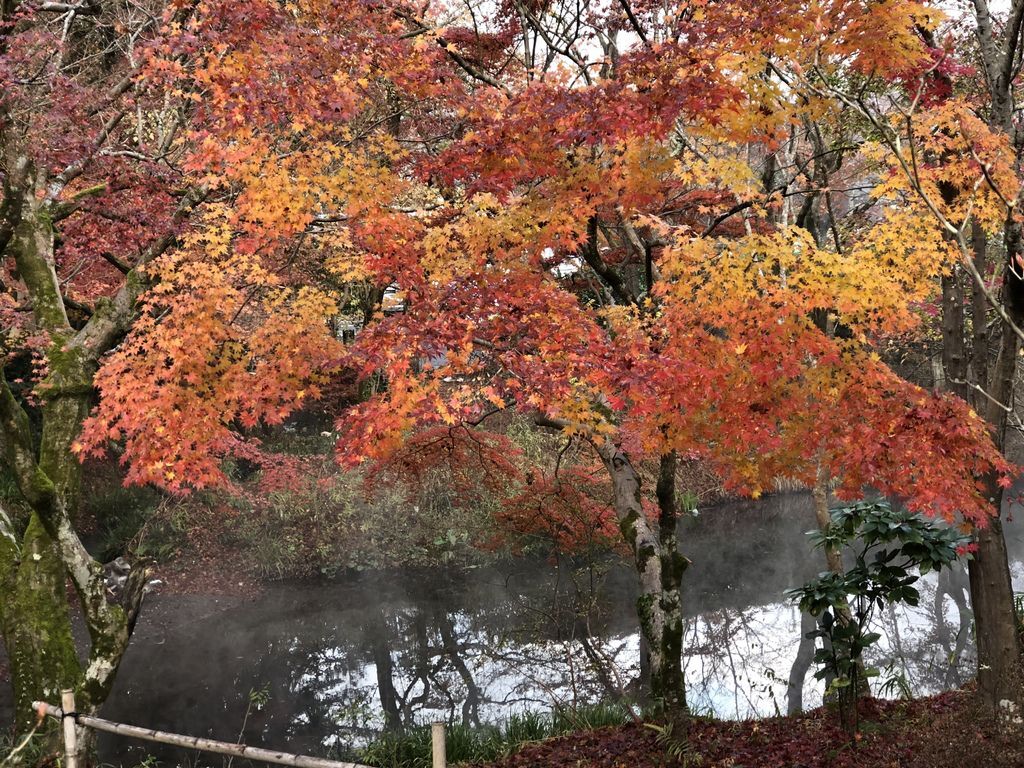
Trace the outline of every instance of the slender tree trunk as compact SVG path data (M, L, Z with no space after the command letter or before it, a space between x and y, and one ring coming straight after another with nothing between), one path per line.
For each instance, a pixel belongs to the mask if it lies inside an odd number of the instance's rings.
M798 715L803 712L803 688L807 673L812 665L815 645L814 638L807 636L816 630L817 624L813 616L806 612L801 612L800 638L797 655L791 668L787 688L787 715L792 716Z
M398 702L399 698L393 681L394 665L391 655L389 633L386 620L382 609L374 613L372 624L371 649L375 667L378 690L385 722L384 726L386 731L399 731L402 727L402 720Z
M673 712L686 712L685 684L682 663L682 644L683 628L681 594L682 577L690 562L679 553L677 537L677 523L676 482L677 456L674 451L661 456L656 491L659 510L658 532L661 567L661 593L659 597L659 607L663 615L662 653L664 657L663 675L659 685L666 710Z
M958 270L954 269L953 274L942 277L942 357L945 388L964 399L969 398L966 379L967 359L965 349L965 326L964 297L959 277Z
M851 732L855 728L857 699L870 693L867 678L863 673L864 669L863 661L858 659L856 666L856 679L853 684L839 689L835 701L838 705L840 718L845 728ZM813 496L816 519L819 529L823 533L827 532L831 524L831 516L828 503L828 486L830 478L827 465L824 459L824 448L819 453ZM841 576L844 572L842 553L839 549L826 546L824 550L828 570ZM843 625L848 625L854 620L848 603L844 598L836 608L836 622ZM828 638L824 638L823 643L829 643Z
M623 692L610 673L608 660L601 655L592 643L589 628L585 622L579 622L575 638L590 663L590 667L604 691L605 697L612 701L620 701L623 696Z
M945 645L948 649L951 662L947 665L946 676L946 688L960 687L962 683L958 662L963 657L971 632L973 617L966 595L969 590L967 567L962 568L945 568L940 574L936 603L936 612L944 610L944 595L948 595L955 603L958 613L958 622L955 640L947 635Z
M1019 714L1023 701L1020 639L1018 635L1013 605L1014 597L1008 564L1008 556L1000 517L994 516L986 527L978 529L975 536L977 550L968 565L972 606L975 624L978 659L978 692L984 705L998 715L1006 707L1005 715ZM995 490L996 504L1001 502L1002 492ZM1012 706L1002 703L1011 702Z
M971 367L975 381L983 385L989 378L988 319L988 301L980 286L972 282L971 301L972 308L971 315L972 334L971 351ZM988 238L984 230L975 222L972 227L972 246L974 267L978 274L988 275Z
M823 457L825 451L820 451L817 466L815 484L812 492L817 526L822 533L826 533L831 525L831 516L828 503L828 470ZM830 572L837 574L843 574L842 554L837 548L825 546L824 553L827 567ZM850 613L847 607L846 612L848 618Z
M1009 570L1007 550L1001 521L1003 492L993 475L983 478L987 494L995 507L987 526L976 529L975 540L977 549L968 565L968 570L978 649L978 692L984 705L996 713L1006 701L1019 715L1024 706L1024 680L1022 676L1021 640L1017 632L1017 619L1014 608L1014 596ZM1016 331L1003 323L998 354L991 370L984 412L992 427L997 445L1005 452L1008 411L1012 406L1020 343ZM1013 265L1021 250L1021 227L1011 220L1005 227L1006 259L1001 297L1009 315L1018 326L1024 322L1024 284Z

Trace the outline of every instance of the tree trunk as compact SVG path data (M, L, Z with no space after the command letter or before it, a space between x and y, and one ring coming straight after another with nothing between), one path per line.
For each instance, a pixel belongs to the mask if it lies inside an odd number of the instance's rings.
M1024 707L1024 683L1021 668L1021 641L1017 631L1014 597L1009 571L1007 550L1001 522L1003 494L996 477L991 475L983 479L987 494L994 506L993 515L986 527L975 530L976 549L968 570L978 649L978 693L984 706L995 713L1007 701L1018 715ZM995 361L991 368L987 399L984 404L987 420L992 425L996 445L1006 453L1007 409L1012 407L1020 342L1015 331L1004 323L1001 330L1000 347ZM1021 250L1021 227L1010 220L1005 227L1006 261L1001 299L1011 319L1019 326L1024 320L1024 284L1013 265Z
M828 470L823 458L824 452L822 449L819 453L815 483L812 493L817 526L823 534L827 532L831 524L831 516L828 504ZM830 572L841 575L844 571L841 552L833 547L825 546L824 551L827 568ZM847 607L846 612L847 618L849 618L849 611Z
M13 590L5 593L2 607L5 645L11 660L11 678L16 707L15 719L18 732L28 728L34 723L31 701L40 700L56 703L63 688L75 687L81 682L82 674L71 631L64 564L44 518L35 510L23 536ZM44 291L31 291L33 314L41 328L68 328L53 261L53 234L51 224L38 196L30 192L40 183L36 180L25 192L20 220L9 246L22 279L30 286L46 286ZM61 363L50 358L60 356L66 338L59 334L52 337L47 359L51 371ZM3 434L4 443L20 439L16 434ZM78 472L76 467L67 473L69 482L75 480ZM9 461L16 476L25 469ZM67 458L74 461L69 451Z
M985 528L977 529L975 537L977 550L968 565L972 606L975 624L978 659L978 693L984 706L995 714L1010 716L1019 714L1024 698L1021 694L1022 680L1020 645L1014 610L1014 597L1008 564L1007 550L1000 517L994 517ZM997 504L1001 501L1002 493L996 491Z
M102 565L89 556L70 521L77 511L81 468L71 449L89 409L93 376L99 360L131 326L145 282L138 270L131 270L115 294L99 302L81 330L70 325L55 262L53 221L64 205L61 200L68 178L50 177L47 166L32 161L29 131L13 130L0 133L0 164L4 169L0 209L0 252L7 263L12 262L31 306L33 330L49 340L45 356L48 377L35 389L42 402L43 435L39 441L29 428L27 412L8 387L0 359L0 460L14 477L24 501L35 513L20 547L6 514L0 518L0 628L16 678L19 724L26 724L29 713L23 702L34 698L55 701L55 693L63 686L75 685L78 710L91 713L106 699L138 613L147 577L145 569L134 568L116 603L108 598ZM153 260L176 242L178 227L205 197L205 190L187 193L172 217L172 225L139 254L138 265ZM70 639L66 582L71 577L91 638L88 663L83 670ZM0 17L8 22L19 4L0 0ZM67 168L80 170L93 159L92 149ZM19 659L43 659L46 663L19 665ZM5 111L0 123L11 122Z
M870 691L862 659L857 659L855 677L851 685L840 688L834 701L838 706L840 718L845 729L852 733L855 728L858 697L870 695ZM823 448L819 453L813 496L817 523L820 531L825 534L831 525L831 515L829 511L828 498L829 471L824 459L825 452ZM830 572L840 575L844 573L841 550L826 545L825 550L826 564ZM848 603L844 598L836 607L836 622L846 626L854 620ZM824 643L829 643L829 638L823 638ZM826 696L826 704L830 700Z
M14 601L12 641L8 646L12 660L12 677L19 707L19 720L26 724L33 716L31 700L59 701L61 689L77 686L82 673L75 647L66 597L66 579L64 569L51 539L37 516L33 514L23 539L21 564L18 571ZM16 669L13 661L16 656L22 656ZM35 699L41 693L43 698Z
M975 539L977 550L968 565L970 589L978 649L978 694L983 705L995 714L1004 699L1021 706L1020 650L1006 548L1001 522L1002 491L992 475L982 479L995 512L987 527L976 530ZM986 322L986 298L979 285L972 285L972 349L970 362L976 378L985 388L985 393L969 391L967 384L967 356L964 350L967 335L963 294L955 274L943 279L943 349L944 388L971 402L992 426L995 443L1005 453L1006 408L1012 406L1019 342L1015 330L1002 323L996 360L990 367ZM1004 280L1000 298L1011 319L1019 325L1024 318L1021 296L1021 283L1012 268L1004 267ZM980 273L985 274L987 267L987 240L976 226L972 232L973 260ZM1006 263L1011 265L1020 248L1020 227L1009 221L1005 228Z
M658 533L644 514L641 501L641 481L626 453L611 443L596 446L611 479L614 495L614 506L621 532L632 553L640 584L637 608L641 633L648 649L652 697L663 703L668 712L685 711L686 701L680 649L682 640L681 604L679 585L688 561L677 552L676 545L674 513L663 537ZM662 476L667 470L667 464L674 462L674 458L662 463ZM658 483L668 493L667 481ZM674 483L671 496L674 504Z
M378 691L384 716L384 727L386 731L401 731L402 721L398 703L399 697L393 681L394 664L391 654L387 622L382 609L375 613L371 622L371 649L375 668Z
M1001 524L1002 491L991 476L983 481L994 506L994 515L987 527L976 531L977 549L968 569L978 648L978 693L982 704L994 712L1007 700L1019 713L1024 703L1021 675L1021 641L1017 634L1012 587L1009 576L1007 552ZM1012 139L1019 158L1021 150L1021 134L1013 126L1014 98L1011 90L1022 43L1022 26L1018 23L1007 24L997 32L987 3L974 3L980 57L990 95L988 125ZM996 444L1005 454L1007 409L1012 408L1019 344L1016 333L1007 323L1001 323L999 353L985 378L988 357L987 338L984 332L986 302L979 285L973 285L974 366L979 386L986 387L987 397L979 394L975 399L976 411L985 413L993 429ZM1004 230L1003 282L999 299L1009 318L1019 327L1024 319L1024 284L1018 276L1017 258L1021 251L1021 226L1009 210ZM976 227L973 233L973 263L983 276L987 273L987 244ZM1012 16L1020 9L1015 2Z
M36 515L32 515L19 550L12 537L3 536L0 540L0 566L7 575L2 581L6 596L0 609L0 628L9 657L11 680L14 694L16 731L20 733L30 729L35 720L31 701L43 700L53 703L59 701L61 689L76 685L81 677L81 667L75 651L67 605L64 570L52 542Z
M76 461L70 451L60 452L52 443L68 443L76 435L80 422L74 419L80 407L53 409L44 404L44 420L48 415L50 423L43 428L44 442L51 441L49 450L40 450L46 465L59 479L54 483L36 459L27 415L14 398L0 373L0 442L6 462L13 472L22 496L34 511L22 544L14 592L3 594L5 644L12 661L12 675L19 707L17 718L24 725L31 716L31 699L54 701L61 688L75 687L80 711L92 713L106 699L126 648L142 598L147 571L140 567L131 573L120 597L121 605L109 602L102 566L88 554L73 528L60 490L77 481L78 470L65 464ZM69 575L78 595L91 641L87 665L83 670L78 660L68 619L67 580Z
M797 654L790 671L787 688L787 715L794 716L803 713L803 688L807 673L812 665L815 646L814 637L807 637L817 629L817 623L812 615L806 612L801 612L800 638Z
M683 629L681 595L682 576L690 562L678 552L676 506L676 482L677 456L674 451L661 456L656 491L659 509L659 555L661 563L661 593L659 597L659 606L663 616L662 652L664 663L661 679L658 683L660 694L656 691L655 696L664 700L666 710L672 712L686 712L684 675L682 665L682 643Z
M950 689L962 687L963 682L960 675L958 662L962 658L968 642L973 620L973 615L966 596L969 589L967 567L952 566L939 572L934 604L937 638L951 661L946 667L945 680L945 687ZM955 639L951 634L944 617L945 610L944 601L947 594L957 607L958 619Z

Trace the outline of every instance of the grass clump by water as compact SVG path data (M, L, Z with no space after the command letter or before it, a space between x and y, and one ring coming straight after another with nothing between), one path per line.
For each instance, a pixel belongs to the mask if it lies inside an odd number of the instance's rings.
M627 706L615 704L599 704L589 706L557 709L550 713L526 712L512 715L500 725L468 726L457 724L446 726L446 745L447 757L450 764L491 762L516 751L525 745L568 733L624 724L635 720L635 715ZM416 726L399 733L385 734L360 751L359 761L378 768L431 768L431 730L429 726Z

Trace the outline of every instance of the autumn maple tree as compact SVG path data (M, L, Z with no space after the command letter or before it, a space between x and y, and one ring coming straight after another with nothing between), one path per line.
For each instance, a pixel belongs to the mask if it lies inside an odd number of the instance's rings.
M512 409L591 447L609 483L609 505L640 577L640 625L650 652L654 694L671 707L683 707L681 579L687 564L676 543L675 465L681 452L709 463L735 492L757 495L781 475L852 498L867 485L903 499L909 508L978 529L978 563L991 563L992 503L1013 470L991 439L1002 417L983 419L957 391L928 391L898 376L882 359L888 345L922 331L926 304L969 265L962 246L965 222L991 232L1014 220L1015 177L1010 146L948 84L965 73L933 39L944 17L927 3L844 0L661 4L639 2L584 6L507 0L486 11L457 2L428 8L386 1L365 7L305 0L289 4L202 2L151 66L152 78L191 99L193 117L182 139L185 173L217 197L178 249L152 262L141 318L97 376L102 401L73 450L100 453L112 439L122 444L130 479L180 491L224 482L222 458L262 459L252 426L279 423L310 401L344 368L382 385L339 419L338 457L346 466L396 457L424 429L486 430L492 414ZM368 323L350 347L338 343L331 319L353 310L356 295ZM984 279L981 311L1014 318ZM660 467L651 497L635 467L643 460Z
M1014 109L1024 3L1011 2L1003 15L994 14L986 0L978 0L964 16L948 18L942 27L914 22L924 48L896 72L893 84L883 85L877 79L841 80L826 78L817 61L804 68L792 67L779 77L807 95L840 104L865 124L865 154L876 161L881 180L873 194L883 202L904 208L903 216L917 232L931 227L951 257L943 260L937 299L941 339L935 383L984 415L997 447L1006 452L1008 428L1020 429L1014 409L1015 381L1021 342L1020 201L1020 139ZM978 644L978 681L982 702L1006 719L1021 700L1020 640L1002 524L1004 500L1010 483L996 471L973 474L990 506L990 517L975 529L975 552L968 565ZM878 92L872 99L863 95L868 88Z

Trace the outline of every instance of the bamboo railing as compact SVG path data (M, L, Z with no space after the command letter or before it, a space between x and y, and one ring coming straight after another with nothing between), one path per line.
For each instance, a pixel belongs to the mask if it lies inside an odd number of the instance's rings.
M171 733L107 720L93 716L76 713L73 691L65 690L62 694L61 708L44 702L33 702L33 707L37 710L62 721L65 752L64 768L82 768L79 764L76 725L131 738L231 756L256 761L303 768L372 768L356 763L335 761L310 756L298 755L239 744ZM443 723L433 723L432 728L432 768L446 768L445 732Z

